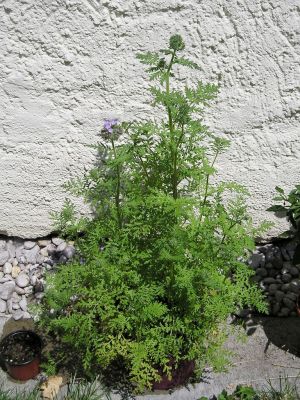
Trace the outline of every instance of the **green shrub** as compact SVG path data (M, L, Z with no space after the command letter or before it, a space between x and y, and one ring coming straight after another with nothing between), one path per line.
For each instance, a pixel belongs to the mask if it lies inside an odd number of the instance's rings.
M78 259L60 268L54 276L49 276L41 324L58 335L79 354L86 372L92 373L96 365L106 369L117 360L122 360L137 391L150 387L154 380L159 380L158 368L171 375L170 358L177 363L181 360L195 360L199 371L207 362L219 369L227 362L219 350L227 334L224 323L229 314L244 306L254 306L261 312L266 311L266 305L260 290L248 281L253 272L241 261L247 257L247 250L255 248L253 238L260 230L253 227L244 202L247 191L239 185L231 182L211 183L217 156L228 148L228 141L212 134L202 121L203 107L216 97L218 86L199 82L193 89L186 86L181 90L170 87L178 65L197 69L198 65L179 55L185 46L180 35L171 36L169 47L158 52L138 55L139 60L148 66L151 81L158 80L158 86L151 86L150 90L159 112L166 110L166 120L142 122L120 123L116 120L106 120L97 146L98 158L97 165L81 178L69 182L66 187L74 195L82 196L93 210L93 218L76 219L75 209L69 199L62 212L57 214L56 226L67 236L75 239L79 252Z

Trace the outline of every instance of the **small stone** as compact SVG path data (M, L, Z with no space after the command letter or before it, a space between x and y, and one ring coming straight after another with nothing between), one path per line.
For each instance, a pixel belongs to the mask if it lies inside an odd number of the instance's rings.
M45 293L41 292L37 292L39 293L35 293L35 297L37 300L41 300L45 295Z
M34 286L34 291L35 293L39 292L43 292L44 290L44 286L42 281L40 280L38 280Z
M259 283L259 287L263 290L266 290L268 286L262 281Z
M18 265L18 261L15 257L12 262L13 267Z
M288 298L295 302L296 302L298 298L297 294L291 292L286 294L286 298Z
M20 273L16 279L16 283L19 287L24 288L27 286L28 286L30 280L29 279L28 275L24 273Z
M9 252L6 250L0 250L0 266L4 265L8 260L9 258Z
M41 256L46 257L48 257L48 251L46 247L45 247L41 249L40 252Z
M18 303L13 303L12 308L13 310L17 310L21 308L20 307Z
M24 267L25 262L27 265L27 258L26 260L25 256L21 256L19 259L19 264L22 269L22 265Z
M17 278L17 277L20 273L21 272L21 268L18 266L14 266L13 265L11 274L14 279Z
M236 314L237 316L241 318L245 318L248 317L251 312L251 309L241 309L237 311Z
M50 240L38 240L38 242L37 242L40 247L44 247L48 246L51 242Z
M282 299L284 305L291 310L295 309L295 303L290 299L286 297L284 299L283 297L283 301Z
M3 278L4 274L1 270L0 273L0 280Z
M281 269L283 265L283 261L281 259L277 258L275 258L274 260L273 258L271 265L272 263L272 266L276 269Z
M283 269L282 267L281 273L282 275L287 274L289 274L290 270L289 268L284 267Z
M277 290L279 285L274 283L272 284L270 284L269 288L269 292L271 293L275 293Z
M272 244L265 244L267 245L262 246L261 245L258 249L258 251L264 254L266 254L269 249L272 248Z
M29 312L24 312L23 317L23 319L31 319L31 314L30 316Z
M290 257L287 251L283 246L281 249L281 253L284 260L289 261L290 259Z
M13 260L16 254L16 249L14 244L12 240L9 240L7 243L7 252L8 250L10 260Z
M20 301L21 299L21 298L15 291L12 296L12 301L15 302L15 303Z
M25 290L24 289L17 286L15 288L15 292L20 295L21 295L25 294Z
M4 283L12 280L7 277L4 277L0 279L0 283Z
M67 246L66 241L65 243L64 241L60 243L57 247L56 251L59 253L64 251Z
M36 263L41 264L43 263L45 257L41 254L38 254L36 258Z
M67 260L68 261L67 257L66 257L63 255L61 255L58 261L59 264L66 264Z
M18 311L17 309L13 315L13 319L16 320L21 320L19 319L23 318L24 313L23 311L19 309Z
M282 275L282 280L284 283L288 283L292 280L292 276L289 274L287 273Z
M34 275L32 276L31 276L30 280L30 284L34 286L35 286L35 285L37 281L37 277Z
M290 312L290 309L286 307L282 307L284 308L281 308L280 312L280 316L286 317L289 316Z
M6 311L6 302L4 300L0 299L0 311L1 313L5 313Z
M274 269L270 269L269 271L268 269L268 273L269 277L273 277L273 278L277 275L277 271Z
M258 268L259 266L262 267L265 265L265 255L261 253L253 253L248 261L249 266L250 266L254 269Z
M69 259L71 259L75 254L75 248L72 246L68 245L65 249L64 248L63 255Z
M28 286L24 289L25 291L25 295L28 295L33 293L33 286Z
M275 279L271 277L266 277L268 278L264 278L263 281L263 282L267 284L276 283L276 280Z
M24 244L24 249L29 250L33 248L36 244L35 242L31 241L25 241Z
M286 261L284 262L283 263L283 268L287 268L288 269L292 268L293 265L292 264L290 261Z
M281 290L285 292L288 292L290 289L290 284L284 284L282 285L281 286Z
M13 312L13 304L12 299L8 299L7 302L7 310L9 314L12 314Z
M24 255L24 247L25 246L21 245L16 248L16 258L18 261L19 262L25 262L23 261Z
M22 272L23 271L26 269L26 268L24 264L19 264L19 266Z
M10 299L12 295L15 290L15 282L11 281L7 281L9 282L6 282L1 285L0 286L0 297L2 300L6 300Z
M265 268L270 269L274 268L273 267L272 263L268 262L267 264L266 262Z
M40 250L39 246L37 245L34 246L34 247L28 250L24 250L24 255L26 259L27 263L35 264L36 262L37 257Z
M20 307L23 311L27 311L27 301L25 297L23 297L21 301L19 303Z
M57 246L59 246L63 241L64 243L64 240L59 238L52 238L52 243Z
M0 252L2 250L6 250L7 245L5 240L0 240Z
M47 244L46 250L47 248L48 255L53 256L51 255L55 255L56 251L56 246L53 244L49 244L48 246Z
M286 245L286 249L289 256L291 260L293 259L295 252L296 248L298 245L298 243L294 241L290 242Z
M290 272L290 273L293 277L297 277L299 276L299 272L298 268L294 267L291 267Z
M280 310L280 305L279 303L275 303L273 307L272 308L272 313L275 315L277 315Z
M268 274L266 269L264 268L257 268L256 273L261 276L264 277L266 277Z
M285 295L283 291L277 290L275 293L275 299L278 300L276 301L280 303L284 297Z

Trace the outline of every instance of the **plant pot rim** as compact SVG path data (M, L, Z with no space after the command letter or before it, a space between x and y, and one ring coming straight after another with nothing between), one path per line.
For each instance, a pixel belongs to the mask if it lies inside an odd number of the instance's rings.
M33 357L30 360L19 363L12 362L6 358L3 357L4 362L8 364L10 366L24 366L29 364L35 360L35 359L40 358L41 349L42 345L42 341L39 335L33 331L31 330L27 330L23 329L25 330L20 330L14 331L5 336L0 342L0 356L2 359L2 355L1 352L3 347L8 339L18 335L21 334L28 334L33 337L34 337L36 341L36 345L38 348L38 353Z

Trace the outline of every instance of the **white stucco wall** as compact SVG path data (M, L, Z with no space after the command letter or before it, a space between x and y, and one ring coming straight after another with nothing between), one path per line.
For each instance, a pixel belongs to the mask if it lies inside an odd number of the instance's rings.
M60 185L93 161L92 151L83 144L95 142L104 118L115 116L126 119L153 116L146 89L148 84L143 67L135 58L135 53L163 47L171 34L181 33L192 58L201 65L203 70L192 75L191 81L200 78L206 82L217 82L218 76L222 75L222 88L217 103L207 111L206 122L211 128L232 140L231 149L218 163L222 177L246 184L253 195L249 203L254 219L271 218L264 210L270 205L276 184L288 189L300 181L300 131L299 127L300 107L300 0L21 0L5 0L0 3L0 227L0 233L25 237L36 237L48 234L52 230L48 212L60 209L65 194ZM282 229L282 221L277 221L271 233L275 235Z

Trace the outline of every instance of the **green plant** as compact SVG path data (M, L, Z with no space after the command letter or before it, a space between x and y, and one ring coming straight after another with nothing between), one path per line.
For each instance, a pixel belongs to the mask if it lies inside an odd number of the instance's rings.
M263 400L299 400L300 398L296 382L295 380L294 383L290 382L289 377L287 376L279 376L279 384L278 389L273 385L271 381L268 381L268 386L264 390L260 391L260 399Z
M260 398L257 392L251 386L239 385L238 385L232 394L230 394L225 390L224 390L217 396L213 396L213 400L259 400ZM201 397L201 398L197 400L208 400L208 398L206 397Z
M40 400L40 393L38 388L33 389L31 392L23 391L19 391L11 389L7 390L4 390L0 388L0 400Z
M262 292L248 280L253 273L240 259L247 259L247 251L254 248L253 238L262 229L253 227L244 202L247 191L235 182L212 183L217 156L229 146L228 141L212 134L202 121L203 108L216 97L218 86L200 82L194 87L172 88L171 83L179 65L196 69L198 65L179 55L184 49L184 42L178 34L170 38L169 47L158 52L139 55L139 60L147 65L151 80L157 80L159 85L149 88L159 112L166 111L166 119L161 121L120 123L116 120L106 120L101 135L101 140L95 147L98 154L98 164L81 178L68 182L66 188L74 195L82 196L92 209L94 218L80 218L78 223L75 209L69 200L62 212L57 215L57 225L64 234L75 239L79 254L77 260L59 268L56 274L48 277L48 288L44 299L41 325L59 335L63 341L72 346L81 359L86 372L90 374L100 366L105 369L121 359L137 392L151 386L153 381L160 379L158 369L171 376L170 360L178 364L180 360L195 360L199 372L207 362L219 369L228 363L220 350L226 334L225 322L229 314L240 307L253 305L261 312L267 311Z
M42 371L48 376L51 376L56 375L57 371L57 363L56 361L50 353L48 353L46 357L46 360L41 363L41 367Z
M287 195L284 190L276 185L275 189L278 194L272 199L276 202L282 204L275 204L266 210L282 214L286 216L288 220L291 224L292 229L285 232L280 236L287 237L296 237L299 241L300 237L300 185L296 185L294 189L289 192ZM295 253L293 259L293 263L296 264L300 263L300 243L296 248Z
M76 379L76 377L73 377L68 385L66 395L64 396L64 400L105 400L103 399L109 400L111 397L102 389L100 389L100 385L98 379L96 378L91 382Z

